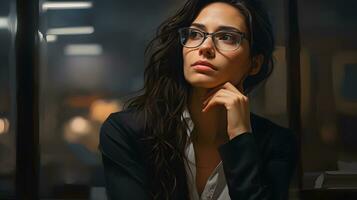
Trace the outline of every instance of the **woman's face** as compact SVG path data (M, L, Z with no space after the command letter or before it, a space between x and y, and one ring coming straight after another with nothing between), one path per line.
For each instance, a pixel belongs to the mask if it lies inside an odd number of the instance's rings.
M194 48L183 47L183 53L184 75L186 80L192 87L208 88L212 88L217 86L226 82L230 82L234 85L239 88L242 86L243 80L248 74L252 75L258 73L260 66L252 67L249 52L249 43L247 39L243 39L238 49L230 51L224 51L216 49L213 42L212 37L207 37L201 46ZM228 4L220 2L216 2L208 5L201 10L197 17L193 22L191 26L192 28L196 28L209 33L221 31L223 26L226 27L231 27L237 31L242 32L249 36L249 31L245 23L245 19L238 9ZM207 62L212 65L211 70L199 65L193 65L199 61Z

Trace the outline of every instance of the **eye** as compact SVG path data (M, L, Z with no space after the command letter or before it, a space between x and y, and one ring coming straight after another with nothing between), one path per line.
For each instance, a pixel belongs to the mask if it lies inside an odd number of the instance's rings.
M232 44L236 43L239 39L239 35L234 33L230 33L220 32L222 33L217 33L216 35L216 39L219 41L224 42L228 44Z
M193 40L201 39L203 36L199 31L195 30L189 30L188 37L188 39Z

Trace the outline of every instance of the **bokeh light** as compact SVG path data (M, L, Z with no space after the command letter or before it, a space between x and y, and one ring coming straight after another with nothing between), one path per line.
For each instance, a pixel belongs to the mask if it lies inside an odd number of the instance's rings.
M8 132L10 125L9 120L5 118L0 118L0 135L3 134L9 133Z

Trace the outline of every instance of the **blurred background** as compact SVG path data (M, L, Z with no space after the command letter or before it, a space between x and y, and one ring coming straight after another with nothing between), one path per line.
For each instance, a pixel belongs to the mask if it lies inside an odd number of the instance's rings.
M126 0L72 1L40 1L40 28L39 33L42 37L40 44L40 173L40 199L78 199L105 200L104 178L100 155L98 151L98 135L101 124L110 113L120 111L126 99L143 86L144 50L160 23L174 12L185 1L179 0L155 0L138 2ZM314 191L350 191L357 188L357 36L357 2L353 0L338 1L334 0L298 0L298 17L301 41L300 64L301 72L301 132L297 133L301 139L301 155L300 166L295 175L290 192L291 199L313 199ZM0 174L0 199L15 199L16 140L16 78L15 39L17 22L15 0L0 0ZM286 0L264 0L272 20L276 37L275 70L269 80L250 95L252 112L262 115L285 127L289 126L287 103L287 74L286 47L287 35Z

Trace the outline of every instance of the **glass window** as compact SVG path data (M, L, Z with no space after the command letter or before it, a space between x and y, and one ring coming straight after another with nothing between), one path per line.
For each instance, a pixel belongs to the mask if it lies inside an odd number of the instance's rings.
M15 1L11 0L6 0L1 2L0 11L0 45L1 43L0 53L0 129L0 198L14 198L15 194L15 172L16 166L15 164L16 160L15 137L15 94L15 44L14 46L15 33L14 29L16 20Z
M357 68L357 41L356 36L357 32L356 25L357 17L355 13L356 1L348 0L342 3L335 1L298 1L299 9L299 18L301 33L301 64L302 124L303 128L302 135L302 156L303 178L303 188L307 190L312 189L323 189L336 188L341 189L356 188L357 180L355 174L357 170L357 137L356 133L357 127L357 92L356 88Z
M44 40L41 45L41 114L40 129L41 161L40 178L41 198L63 198L106 199L104 185L104 176L98 149L99 130L100 126L110 113L120 111L124 99L133 92L142 87L143 81L144 57L144 51L147 44L152 37L156 28L182 1L166 1L162 0L137 2L119 0L121 1L105 1L87 2L83 4L73 4L57 5L50 1L42 4L40 18L40 29L44 36Z

